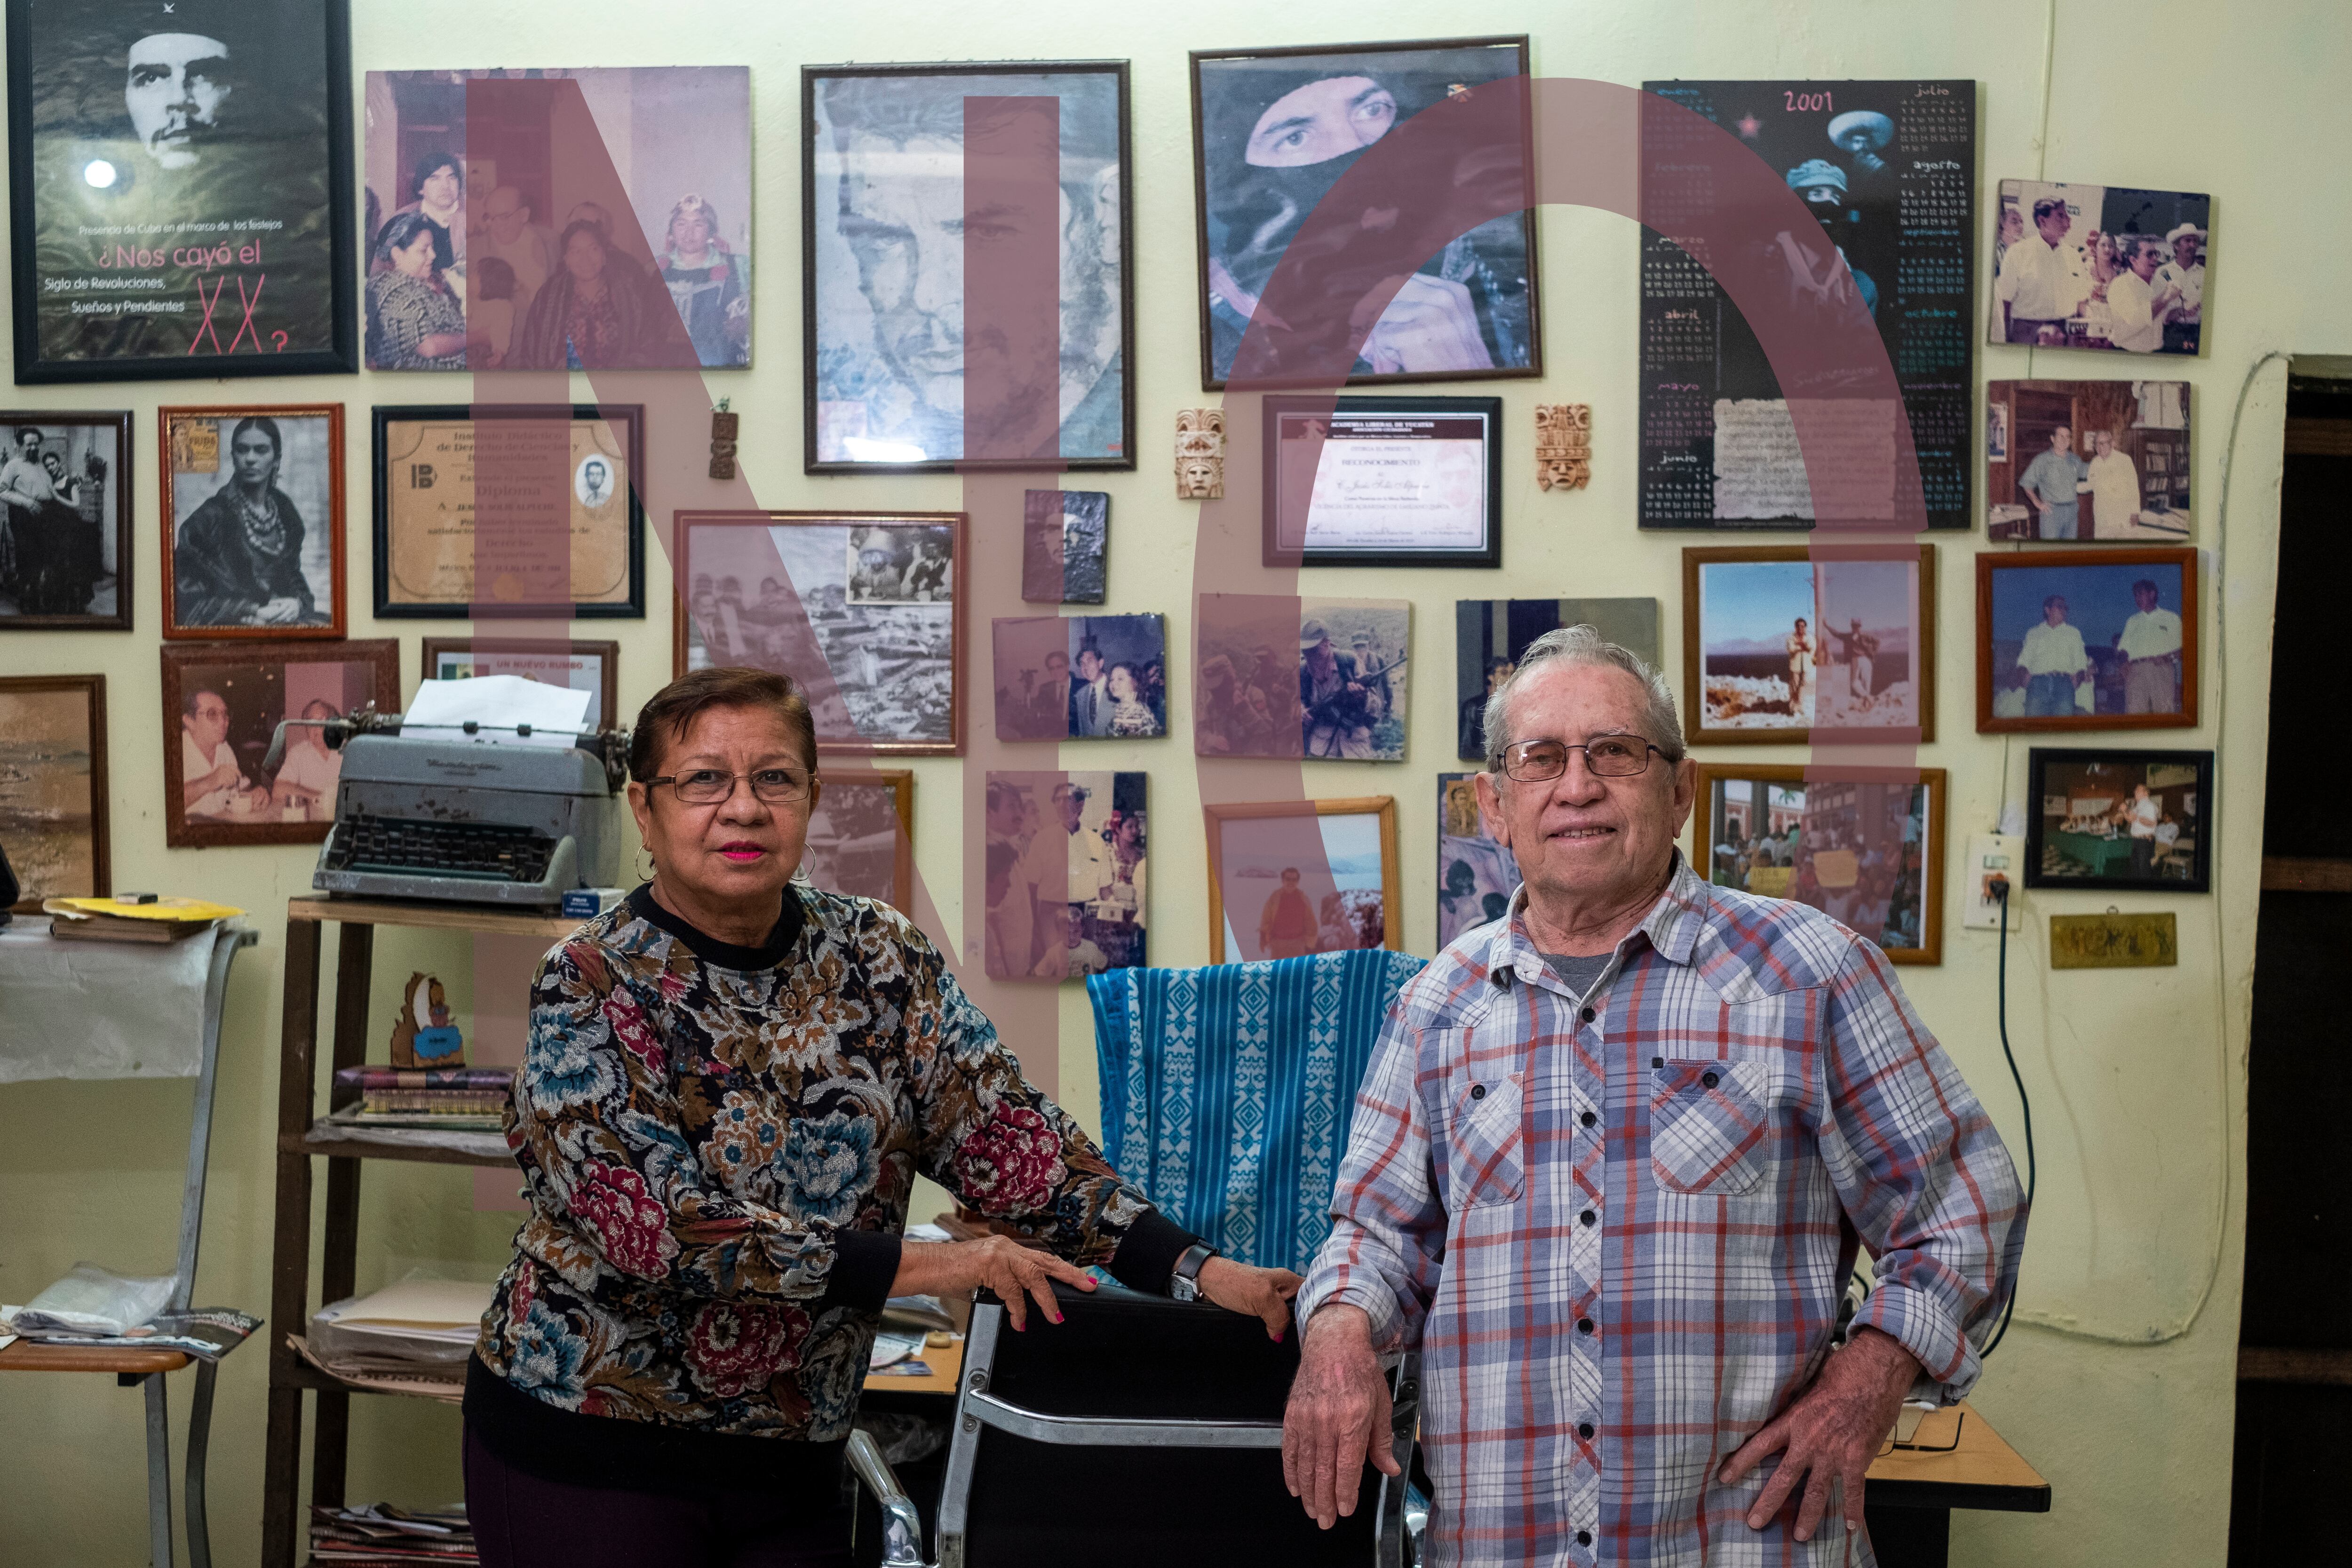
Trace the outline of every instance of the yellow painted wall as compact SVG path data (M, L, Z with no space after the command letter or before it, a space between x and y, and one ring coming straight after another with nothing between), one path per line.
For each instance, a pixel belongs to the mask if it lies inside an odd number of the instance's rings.
M2038 1113L2042 1173L2018 1328L1988 1371L1977 1404L2055 1485L2052 1516L1961 1516L1953 1561L1969 1564L2210 1564L2224 1554L2239 1295L2244 1051L2255 909L2284 365L2254 374L2233 455L2226 531L2217 515L2232 404L2266 352L2352 353L2351 224L2331 162L2352 55L2352 17L2336 0L2264 0L2250 5L1792 0L1468 0L1441 8L1308 0L1276 8L1232 0L1139 8L1041 0L1016 6L819 6L605 0L353 0L354 68L750 63L755 98L758 369L710 377L745 416L744 470L765 506L955 508L955 478L810 479L800 471L797 67L848 59L1124 58L1133 61L1139 472L1114 477L1110 610L1169 612L1174 668L1187 658L1192 509L1174 500L1163 455L1172 410L1199 403L1186 49L1533 30L1538 73L1604 79L1968 77L1981 81L1979 199L2009 175L2211 191L2217 214L2205 355L2163 367L2195 383L2197 513L2208 578L2204 727L2148 741L2220 749L2215 895L2137 901L2179 911L2182 964L2166 972L2045 973L2043 915L2105 906L2096 895L2034 895L2011 953L2012 1034ZM1507 572L1317 574L1321 592L1414 597L1421 684L1404 765L1308 764L1309 788L1329 795L1391 792L1402 801L1408 947L1427 953L1434 938L1433 773L1451 768L1448 627L1455 597L1654 594L1675 647L1682 538L1633 529L1636 239L1623 218L1552 210L1540 220L1549 379L1496 384L1508 405ZM160 813L157 545L152 447L139 454L136 633L0 637L0 670L108 675L117 882L202 892L255 910L265 944L241 961L229 1002L200 1301L267 1307L282 902L308 890L309 848L165 851ZM133 1270L168 1268L188 1096L184 1083L26 1084L0 1089L0 1299L20 1300L82 1257ZM0 1378L0 1561L75 1567L142 1560L139 1396L100 1378ZM131 407L144 442L158 402L346 400L352 636L398 635L405 687L417 678L420 636L462 624L373 625L366 610L368 404L465 399L459 377L362 377L25 391L21 406ZM512 1219L474 1211L466 1171L376 1163L364 1181L362 1289L421 1267L495 1270ZM1972 535L1940 537L1940 738L1920 760L1950 770L1952 836L1984 829L2023 784L2025 748L1971 734ZM1203 963L1208 944L1193 766L1181 720L1172 739L1086 747L1082 765L1145 768L1152 774L1155 958ZM1946 963L1903 978L2013 1143L2020 1124L1994 1034L1992 938L1959 931L1958 887L1947 890ZM454 1410L373 1397L354 1402L352 1497L429 1505L459 1495ZM226 1364L215 1427L211 1511L221 1562L251 1562L258 1533L265 1355L256 1344ZM1530 405L1542 399L1594 405L1595 479L1585 493L1543 496L1529 479ZM964 784L955 759L919 761L917 846L929 888L954 922ZM667 678L669 624L664 611L583 634L622 638L625 712ZM382 939L376 1017L409 967L437 967L470 1015L466 948L401 932ZM1097 1107L1085 1002L1074 986L1062 998L1059 1091L1089 1123ZM2126 374L2113 360L1980 348L1983 377ZM667 605L669 574L653 552L650 603ZM1801 761L1797 749L1743 749L1748 760Z

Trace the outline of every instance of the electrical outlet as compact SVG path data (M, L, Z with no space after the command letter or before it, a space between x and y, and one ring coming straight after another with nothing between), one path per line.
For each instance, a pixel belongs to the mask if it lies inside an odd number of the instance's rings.
M1968 901L1962 923L1965 929L1997 931L2001 926L2002 905L1991 893L1998 879L2006 879L2008 889L2007 911L2010 931L2021 931L2021 906L2023 891L2024 839L2019 836L2004 834L1979 834L1969 838L1965 872Z

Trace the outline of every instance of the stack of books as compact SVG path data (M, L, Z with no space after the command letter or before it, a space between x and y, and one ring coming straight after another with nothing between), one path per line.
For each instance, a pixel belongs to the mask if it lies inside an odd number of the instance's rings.
M136 895L144 901L102 898L53 898L44 900L43 911L52 916L51 936L68 940L171 943L213 928L219 921L236 917L244 911L236 908L194 899Z
M340 1069L335 1073L331 1121L358 1126L425 1128L453 1131L499 1131L509 1100L513 1069L499 1068L410 1069L368 1065Z
M474 1568L480 1561L463 1506L436 1510L407 1510L379 1503L352 1508L312 1507L311 1532L312 1562L346 1568L402 1568L410 1564L429 1563Z

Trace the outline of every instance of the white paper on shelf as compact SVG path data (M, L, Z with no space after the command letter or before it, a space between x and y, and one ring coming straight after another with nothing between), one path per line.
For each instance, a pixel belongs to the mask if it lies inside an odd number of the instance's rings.
M470 1342L495 1291L492 1285L469 1281L409 1279L385 1287L367 1296L321 1310L319 1319L347 1329L426 1338L457 1338Z
M425 679L403 714L402 733L405 736L425 731L434 739L469 739L489 743L571 746L576 731L592 728L587 714L598 693L554 686L519 676L493 675L450 680ZM461 726L469 721L481 727L477 736L464 736ZM530 725L533 733L526 737L514 732L520 725Z

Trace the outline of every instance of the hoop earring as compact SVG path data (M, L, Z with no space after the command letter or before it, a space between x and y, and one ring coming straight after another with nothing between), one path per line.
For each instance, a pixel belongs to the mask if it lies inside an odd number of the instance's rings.
M650 881L657 869L649 853L641 843L636 852L635 859L643 864L637 872L641 882Z

